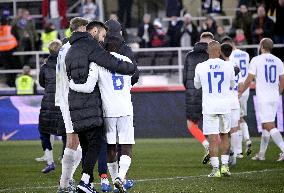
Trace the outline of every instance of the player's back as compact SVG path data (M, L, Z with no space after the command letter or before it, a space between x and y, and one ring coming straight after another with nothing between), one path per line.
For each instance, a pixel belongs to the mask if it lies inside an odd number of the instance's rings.
M239 67L240 69L239 78L239 82L244 82L246 79L248 75L249 65L249 55L248 53L244 51L239 49L234 49L236 50L233 50L229 58L230 60L231 61L235 63L235 65ZM244 94L245 95L249 95L249 89L247 89Z
M279 95L279 75L283 75L284 71L283 64L281 60L275 56L269 53L265 53L255 57L251 60L250 67L250 73L254 74L256 78L256 93L259 101L278 101Z
M102 97L103 103L104 116L111 117L124 116L129 115L133 115L133 110L130 91L132 86L131 85L131 76L127 75L123 75L115 73L112 73L104 68L98 66L99 70L99 85ZM128 57L112 52L111 53L112 55L125 61L132 63L132 62Z
M56 100L60 100L58 101L60 105L68 105L68 101L69 85L68 79L66 71L65 58L68 51L71 46L69 42L67 42L67 43L63 45L59 52L57 60L56 71Z
M222 114L229 113L231 110L230 106L231 100L232 95L230 90L231 82L234 81L234 71L233 66L222 60L218 58L214 59L210 59L204 62L197 65L195 72L199 74L200 80L202 86L203 98L203 114Z

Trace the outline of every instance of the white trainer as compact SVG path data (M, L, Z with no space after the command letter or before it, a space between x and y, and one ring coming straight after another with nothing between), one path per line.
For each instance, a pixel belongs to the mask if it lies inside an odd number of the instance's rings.
M284 153L280 153L279 156L278 160L276 161L281 162L279 161L284 161Z
M251 158L252 160L259 161L264 161L265 159L265 157L261 155L257 154L255 156Z

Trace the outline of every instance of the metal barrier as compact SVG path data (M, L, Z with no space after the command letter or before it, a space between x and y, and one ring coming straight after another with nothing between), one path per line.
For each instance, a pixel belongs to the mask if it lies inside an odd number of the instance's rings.
M151 65L139 66L138 62L138 67L140 71L155 70L177 70L178 72L178 84L182 84L182 80L183 60L183 52L192 50L192 47L163 47L161 48L144 48L134 49L132 50L136 53L144 52L147 53L168 52L177 52L177 65L157 65L153 66ZM36 68L36 76L37 80L39 79L40 61L40 56L44 55L48 55L48 53L47 52L39 51L27 51L25 52L15 52L14 55L16 56L31 55L35 56ZM16 69L18 70L12 69L14 70L0 70L0 74L17 73L21 73L22 69ZM258 49L259 45L245 45L241 46L237 46L238 48L243 49ZM274 47L277 48L284 48L284 44L275 44Z

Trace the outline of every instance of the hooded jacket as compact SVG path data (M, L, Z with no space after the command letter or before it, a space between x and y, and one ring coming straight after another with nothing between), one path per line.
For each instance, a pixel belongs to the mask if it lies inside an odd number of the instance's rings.
M183 83L186 89L186 114L187 118L191 120L196 122L200 120L202 116L202 90L200 89L195 89L194 84L195 69L198 63L200 63L206 61L209 57L207 51L207 43L199 42L197 43L196 43L193 50L188 53L185 60L183 76Z
M41 104L41 106L39 118L39 131L43 133L58 135L66 134L65 133L65 127L63 119L61 112L59 108L55 106L55 99L56 77L56 71L57 55L50 55L47 60L46 64L43 65L40 70L39 81L40 85L45 89L44 95Z

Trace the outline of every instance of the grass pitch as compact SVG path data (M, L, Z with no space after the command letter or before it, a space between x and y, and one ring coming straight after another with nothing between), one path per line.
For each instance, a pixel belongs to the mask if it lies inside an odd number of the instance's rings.
M211 167L202 165L201 161L203 154L203 148L195 139L138 139L134 148L134 155L130 172L128 176L136 180L136 186L128 193L205 193L209 192L228 193L284 193L284 162L278 163L276 160L280 151L271 140L266 157L266 161L258 162L250 160L250 158L238 159L237 166L231 167L232 177L212 178L206 177L211 171ZM44 167L44 163L35 162L34 158L42 155L40 141L10 141L8 142L0 142L0 193L45 193L56 192L59 178L61 170L61 166L57 159L61 151L61 146L60 142L55 142L54 153L57 167L55 171L48 174L43 174L39 171ZM253 154L256 153L259 147L259 138L253 139ZM79 181L81 168L79 168L75 177ZM96 178L97 183L99 178Z

